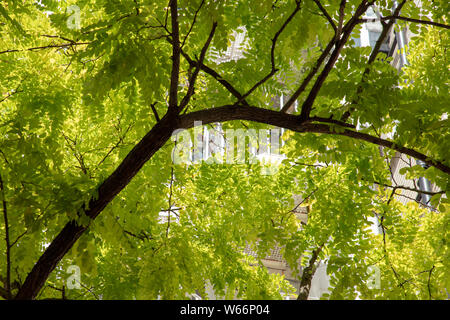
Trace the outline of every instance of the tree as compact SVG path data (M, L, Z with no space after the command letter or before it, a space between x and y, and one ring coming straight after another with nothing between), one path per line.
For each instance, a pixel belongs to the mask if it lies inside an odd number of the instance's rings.
M270 275L258 262L275 243L283 247L284 255L294 270L307 263L312 271L317 259L326 260L331 281L330 298L352 298L358 294L366 298L445 298L449 287L448 223L450 159L447 68L448 28L448 4L443 1L423 1L420 9L411 1L401 1L393 12L391 1L181 1L58 1L20 2L5 0L0 8L1 20L0 60L1 64L0 175L4 241L0 245L2 254L0 295L6 299L63 298L180 298L197 291L204 295L207 282L220 294L249 298L281 298L280 293L293 290L280 276ZM261 163L227 164L210 163L174 164L171 157L175 144L171 134L178 129L191 129L201 121L202 125L222 123L224 129L285 127L283 153L287 156L274 175L261 174ZM404 206L394 197L405 186L392 184L388 160L397 152L422 161L430 167L413 166L404 170L409 178L426 177L442 191L430 193L434 207L441 212L426 210L414 202ZM398 29L407 26L417 34L408 53L411 64L399 74L379 48L396 21ZM352 45L364 20L364 14L372 4L380 9L383 31L373 50ZM232 33L245 26L246 42L242 58L221 63L215 58L225 52ZM292 194L303 194L311 208L307 225L302 226L292 213ZM67 266L81 266L81 290L66 290ZM374 265L381 270L381 289L368 289L365 283L370 276L366 267ZM370 216L377 215L383 235L370 233ZM270 109L272 99L282 94L289 98L279 110ZM246 244L255 244L259 258L254 259L242 252ZM160 212L167 212L167 219L161 222ZM298 100L298 113L292 109Z

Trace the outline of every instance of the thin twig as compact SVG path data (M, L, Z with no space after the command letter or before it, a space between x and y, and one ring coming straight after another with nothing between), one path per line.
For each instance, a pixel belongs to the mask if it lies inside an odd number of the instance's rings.
M150 105L155 117L156 121L159 122L160 120L160 118L156 109L155 106L157 102L155 102Z
M113 145L107 153L101 160L97 165L98 168L109 156L116 148L118 148L121 143L122 143L130 129L132 128L133 124L129 124L123 135L120 136L118 141Z
M77 281L80 285L81 286L94 296L96 300L100 300L100 299L92 290L92 288L89 288L85 285L79 281L77 279Z
M431 269L429 271L428 279L427 284L429 296L429 300L432 300L431 289L431 275L435 267L434 264Z
M247 101L243 98L241 93L229 82L226 80L219 74L214 70L203 63L199 63L198 61L194 61L186 52L182 50L181 53L183 56L187 61L191 67L194 67L199 66L201 70L213 77L218 82L235 97L239 100L245 105L248 106L248 105Z
M17 52L32 51L48 49L55 48L59 48L59 49L76 46L83 45L88 45L92 43L90 42L70 42L72 43L53 44L45 46L31 47L32 48L22 49L10 49L2 51L0 51L0 54L6 53Z
M446 191L431 192L427 191L423 191L418 189L412 188L405 186L398 185L394 186L378 182L374 181L373 183L374 183L381 186L389 188L401 189L425 194L433 196L433 195L440 194L444 194Z
M10 245L12 247L24 236L27 234L28 230L26 230L16 238Z
M4 101L9 98L15 94L22 92L24 91L22 90L15 90L12 92L8 92L8 93L4 98L0 100L0 103Z
M194 25L195 25L198 14L204 4L205 0L202 0L199 6L194 15L193 20L191 25L182 42L181 47L182 49L184 46L186 41L193 29Z
M314 0L314 1L320 10L326 18L334 30L336 36L338 33L338 29L336 25L331 17L327 11L320 2L319 0Z
M265 77L259 81L240 98L234 105L238 105L246 98L255 90L261 85L271 78L278 70L275 65L275 50L277 42L279 37L283 31L301 9L301 0L296 0L296 6L292 13L288 17L279 29L275 34L271 41L272 41L271 51L270 55L271 65L271 69L269 73Z
M72 152L74 156L78 162L80 166L76 168L80 168L83 173L83 174L87 175L88 173L88 169L85 165L84 162L84 158L82 154L78 154L74 147L76 144L76 140L73 140L68 137L63 133L62 134ZM73 147L72 145L73 143Z

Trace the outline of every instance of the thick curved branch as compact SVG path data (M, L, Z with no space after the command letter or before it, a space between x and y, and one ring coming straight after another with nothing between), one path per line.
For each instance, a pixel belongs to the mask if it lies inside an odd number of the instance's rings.
M283 113L278 111L253 107L227 105L220 107L198 111L187 114L180 117L180 128L192 128L194 125L194 121L201 121L203 125L211 123L235 120L244 120L263 123L288 129L297 132L307 132L346 136L389 148L423 161L427 164L436 168L445 173L450 174L450 166L433 159L426 155L413 149L398 145L391 141L387 140L361 132L355 131L342 126L331 125L323 123L312 123L307 120L302 120L301 116Z
M327 125L321 124L313 124L310 128L306 128L306 132L322 133L345 136L368 142L381 146L383 146L399 152L413 157L417 159L421 160L427 164L436 168L445 173L450 174L450 167L439 161L434 160L429 158L428 156L413 149L404 147L396 144L394 142L379 138L368 134L347 129L337 132L333 131L331 127Z

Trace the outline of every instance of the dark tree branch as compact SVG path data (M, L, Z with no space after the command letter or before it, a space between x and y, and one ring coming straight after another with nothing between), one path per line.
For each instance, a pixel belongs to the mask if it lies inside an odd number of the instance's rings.
M168 21L169 11L170 5L172 1L173 0L169 0L169 3L168 3L165 15L165 21L164 25L167 29Z
M340 6L339 9L339 21L337 29L337 35L340 35L342 31L343 23L345 15L345 12L346 0L341 0Z
M178 12L177 0L171 0L169 5L170 9L172 30L171 32L172 52L172 66L170 82L169 95L169 111L173 110L175 112L178 108L178 88L179 82L180 60L180 56L181 52L180 45L179 33Z
M314 250L313 249L312 255L309 261L308 265L303 271L300 284L299 290L299 294L297 298L297 300L307 300L308 298L311 286L312 279L315 273L318 266L317 260L319 255L323 248L324 244L321 244L319 247Z
M431 269L429 271L427 284L429 296L429 300L432 300L431 289L431 275L435 267L434 264Z
M134 2L136 5L136 15L137 17L140 13L139 8L139 4L137 0L134 0Z
M160 118L157 111L155 107L156 103L156 102L150 105L155 117L156 121L159 122L160 120Z
M17 89L12 92L8 92L8 93L4 98L0 100L0 103L6 100L12 96L18 93L23 92L23 90L19 90Z
M291 210L290 209L289 213L297 212L295 211L306 201L319 189L317 188L316 188L311 192L298 204ZM302 164L301 165L309 166L313 166L315 167L319 165L306 164Z
M24 236L27 234L28 230L26 230L16 238L10 245L12 247Z
M127 230L123 229L124 233L128 235L138 239L142 241L147 241L153 239L147 235L144 231L142 231L138 234L136 234Z
M2 208L5 228L6 258L6 272L5 289L7 298L10 299L11 297L11 257L10 253L11 247L9 233L9 227L7 207L5 194L4 183L0 173L0 188L2 200Z
M334 37L330 41L322 53L317 60L314 66L305 78L299 87L292 95L282 108L281 111L284 112L290 112L295 102L301 94L306 88L309 83L313 78L318 71L322 64L328 56L331 51L333 47L338 41L340 35L342 31L342 26L343 22L345 5L345 1L342 1L340 7L339 24L339 28L337 27L329 16L329 20L334 23L331 25L333 26L335 33ZM327 11L321 6L320 2L315 0L319 7L325 12Z
M378 145L386 147L411 156L415 158L423 161L429 165L434 167L450 175L450 167L442 163L442 162L431 159L427 156L413 149L404 147L396 144L397 143L376 137L372 136L368 134L347 129L339 132L334 132L329 126L320 124L315 124L310 128L306 128L306 131L319 133L323 133L340 135L345 136L372 143Z
M59 35L53 35L43 34L40 36L48 38L55 38L67 41L71 43L75 43L77 42L73 40Z
M87 34L95 32L112 28L115 24L115 23L127 18L131 17L133 14L131 13L129 13L113 19L111 20L115 20L111 23L103 27L96 28L96 29L87 30L80 32L83 34Z
M220 107L188 113L180 117L180 124L181 128L190 128L194 126L194 121L202 121L203 125L216 122L222 122L234 120L244 120L268 124L288 129L297 132L307 132L345 136L364 141L389 148L423 161L430 166L435 167L445 173L450 174L450 167L447 165L413 149L404 147L399 145L394 142L377 137L364 133L344 128L339 130L333 129L329 124L315 123L305 122L297 115L288 114L272 110L253 107L228 105Z
M3 299L8 300L10 299L9 292L4 288L0 286L0 297L5 298Z
M87 291L93 295L96 300L100 300L100 299L96 293L91 289L93 288L89 288L85 285L79 281L78 282L80 285L81 286Z
M109 156L114 150L118 148L125 138L130 129L132 128L133 124L129 124L124 133L120 136L119 137L118 141L114 144L101 160L99 162L96 167L99 167ZM120 128L119 130L121 131Z
M387 263L391 269L394 275L399 283L399 285L404 291L403 283L400 279L400 276L395 269L390 260L389 255L387 250L386 233L386 228L384 225L384 219L386 211L384 211L382 217L381 217L379 226L381 227L383 236L383 247L384 257ZM392 201L396 191L396 189L394 186L387 202L387 206L389 206L390 202ZM405 296L406 298L406 292L405 294L404 292Z
M88 175L89 171L84 162L84 158L83 155L78 153L74 147L76 145L76 141L73 140L68 137L63 133L62 134L63 136L74 156L79 164L79 167L83 174Z
M69 42L71 43L53 44L45 46L41 46L24 49L23 50L17 49L10 49L2 51L0 51L0 54L7 53L18 52L29 51L33 51L46 49L57 48L61 48L59 49L66 48L81 45L87 45L91 43L89 42Z
M46 286L57 291L61 292L62 295L61 300L66 300L65 290L65 286L63 284L62 288L59 288L49 284Z

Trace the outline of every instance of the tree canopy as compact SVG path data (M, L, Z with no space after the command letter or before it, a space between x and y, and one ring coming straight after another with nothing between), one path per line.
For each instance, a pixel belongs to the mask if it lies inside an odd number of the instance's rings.
M319 259L326 263L331 286L325 299L446 299L450 288L449 240L450 140L448 61L449 35L448 1L395 1L342 0L263 0L259 1L155 0L28 1L2 0L0 6L0 194L2 218L0 225L0 296L5 299L65 298L72 299L183 299L196 292L204 297L207 284L223 297L249 299L280 299L294 289L281 275L269 274L260 261L277 245L291 268L306 284ZM271 175L264 171L266 163L246 159L245 163L212 161L174 163L175 130L197 131L199 123L208 128L255 130L284 128L280 152L284 158ZM432 210L413 201L400 202L401 192L412 188L393 182L390 160L400 153L413 160L400 172L410 179L426 178L436 186L430 193ZM407 28L415 34L407 48L408 65L399 72L380 48L392 28ZM370 7L375 6L383 32L373 47L355 46ZM80 290L67 289L68 267L79 266L81 274ZM296 218L294 195L300 195L309 210L306 225ZM376 289L368 286L371 265L379 270L380 284ZM244 40L234 47L240 56L232 56L229 49L238 35ZM256 257L244 253L246 245L255 249ZM281 95L284 99L278 110L272 106ZM372 232L374 217L381 233ZM427 166L417 165L414 159L423 161Z

